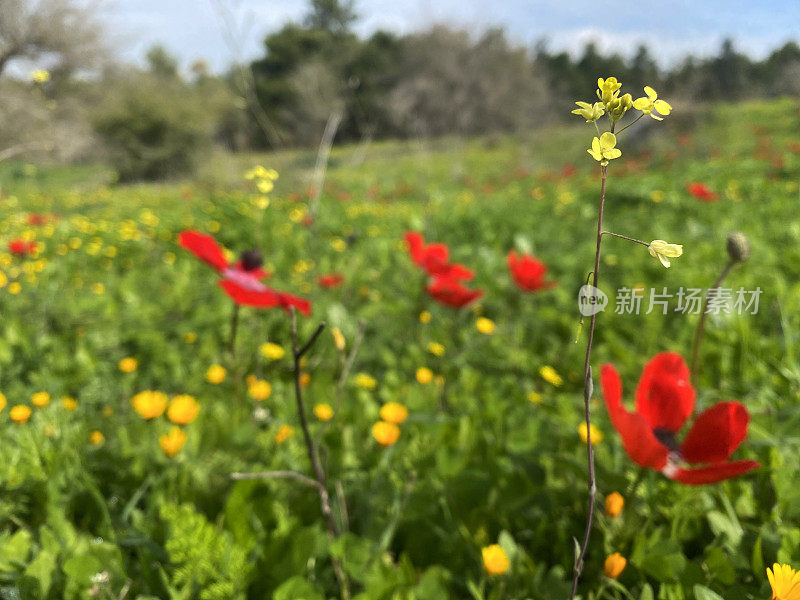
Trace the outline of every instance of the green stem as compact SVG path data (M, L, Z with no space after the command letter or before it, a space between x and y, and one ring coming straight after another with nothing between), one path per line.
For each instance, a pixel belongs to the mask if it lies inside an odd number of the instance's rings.
M696 382L696 378L698 369L700 347L705 329L707 309L709 297L706 294L702 307L699 321L695 333L693 344L691 371L691 380ZM719 286L729 273L735 264L735 261L729 260L710 289L718 288Z

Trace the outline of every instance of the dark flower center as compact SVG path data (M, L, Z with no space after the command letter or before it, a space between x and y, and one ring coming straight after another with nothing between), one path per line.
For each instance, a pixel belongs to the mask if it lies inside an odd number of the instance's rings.
M258 250L253 249L242 252L240 259L243 271L252 271L260 268L263 264L263 258L261 254Z
M680 449L680 446L673 432L664 428L654 428L653 433L657 440L665 446L672 452L678 453Z

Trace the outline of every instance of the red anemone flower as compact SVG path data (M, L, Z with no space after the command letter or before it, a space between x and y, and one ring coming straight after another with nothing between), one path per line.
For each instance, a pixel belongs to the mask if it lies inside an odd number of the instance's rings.
M692 182L687 184L686 188L690 195L691 195L697 199L706 202L714 202L718 200L718 194L710 189L707 185L701 182Z
M445 244L437 243L425 244L423 236L417 232L410 231L405 233L405 237L412 260L432 277L442 276L454 280L462 280L469 281L474 277L474 273L462 265L449 263L449 249Z
M548 269L544 264L532 256L525 254L519 255L513 250L507 254L507 261L509 270L517 286L523 290L531 292L554 287L557 283L553 281L545 281L544 278Z
M331 288L336 287L342 284L344 280L344 278L341 274L337 273L330 273L332 274L321 275L318 279L319 285L325 288Z
M17 256L26 256L36 251L38 247L37 243L33 241L27 241L19 239L15 239L9 242L8 247L10 253Z
M293 306L304 315L310 314L311 303L301 298L274 290L263 284L261 280L271 276L261 268L263 260L258 250L249 250L242 253L239 261L232 265L226 259L222 249L212 236L192 230L188 230L181 233L178 240L180 245L190 251L220 274L223 278L219 283L225 292L239 305L261 308L281 307L287 311Z
M426 291L437 301L445 305L456 308L461 308L480 298L484 293L480 290L472 290L462 285L458 279L454 279L446 276L438 276L426 287Z
M659 471L669 478L690 485L713 483L741 475L761 465L753 460L728 461L730 457L746 436L749 415L745 407L737 402L720 402L699 414L681 444L675 437L694 410L695 392L689 381L689 370L681 356L675 353L664 352L657 355L645 366L636 392L635 411L630 413L622 403L622 384L619 375L612 365L603 365L601 372L601 385L606 406L614 427L620 434L625 451L636 464ZM680 466L681 462L692 464L702 463L706 466L687 468Z
M32 226L41 226L47 223L50 217L46 214L32 213L28 217L28 224Z

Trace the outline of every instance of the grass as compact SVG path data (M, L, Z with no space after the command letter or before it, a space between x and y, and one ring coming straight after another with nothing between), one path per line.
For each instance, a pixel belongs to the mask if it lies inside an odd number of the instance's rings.
M582 417L582 350L575 297L592 263L599 173L586 153L592 130L572 125L519 136L461 140L387 142L335 149L313 226L302 225L314 152L298 151L256 156L216 155L193 181L115 187L112 174L100 167L53 168L6 164L1 167L0 227L4 240L29 236L43 245L38 258L0 257L7 283L0 292L0 388L9 403L0 415L4 454L0 470L0 597L55 598L118 597L127 585L130 598L330 598L338 594L329 554L341 558L358 599L513 598L555 599L568 595L574 545L585 520L585 450L576 432ZM758 314L711 316L697 383L697 411L721 400L739 399L751 413L750 433L735 457L760 460L762 468L740 479L700 488L683 487L654 472L643 472L628 459L598 396L594 418L605 439L596 447L600 498L617 489L627 500L621 517L599 516L591 541L581 597L682 599L767 597L765 567L776 560L799 564L798 425L800 302L798 200L800 106L794 99L705 108L654 133L632 129L609 173L607 228L634 237L683 243L685 252L667 271L643 248L606 237L600 287L614 300L618 288L706 288L725 264L725 234L743 230L753 246L752 259L732 272L726 286L763 289ZM225 352L232 305L216 284L216 275L176 244L177 233L188 227L211 232L232 251L261 247L275 287L311 298L314 314L301 322L301 336L307 337L321 320L341 330L350 349L363 319L366 333L339 403L334 394L344 359L327 331L308 357L308 402L331 402L336 415L328 424L311 419L332 482L340 482L351 531L333 543L326 536L315 491L285 480L233 482L230 472L290 469L310 474L299 430L282 444L274 439L281 425L297 426L292 393L288 317L279 311L243 310L235 361ZM629 404L644 363L661 350L690 355L696 315L621 315L608 310L600 316L593 363L613 362L621 373ZM457 312L437 305L424 293L424 277L409 260L401 240L409 228L450 246L453 259L477 271L474 285L486 293L474 307ZM185 427L188 442L175 458L164 457L157 439L172 427L163 417L146 422L135 413L129 399L146 389L195 395L201 405L200 418ZM511 248L532 253L547 264L557 288L525 296L510 281L504 258ZM401 401L410 411L397 444L383 449L370 436L382 402ZM241 174L257 162L282 173L265 213L252 206L253 190ZM481 565L481 548L499 541L512 561L507 575L489 577ZM53 400L22 426L10 421L9 409L46 390ZM602 577L603 559L618 550L630 561L617 581ZM685 185L700 180L720 195L718 203L702 203L688 195ZM248 396L247 376L268 380L272 395L261 403ZM267 340L285 347L287 357L268 361L257 350ZM317 285L317 276L333 272L344 275L344 285L328 290ZM204 377L212 363L227 367L226 381L214 386ZM425 365L443 378L437 383L417 383L414 372ZM58 219L38 228L27 223L29 213L57 214ZM477 316L492 318L498 327L491 336L477 332ZM547 364L565 379L557 388L538 375ZM356 386L357 373L368 373L379 382L373 391ZM116 363L129 355L139 362L134 373L121 374ZM64 410L61 396L77 398L77 411ZM445 345L441 358L427 351L430 341ZM95 429L105 437L97 446L88 441Z

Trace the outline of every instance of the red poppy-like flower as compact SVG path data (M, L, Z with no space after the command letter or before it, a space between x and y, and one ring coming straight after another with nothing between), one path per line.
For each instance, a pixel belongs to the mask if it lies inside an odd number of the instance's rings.
M302 298L273 290L260 281L271 276L261 268L263 260L258 250L249 250L242 253L239 261L232 265L226 259L221 247L212 236L188 229L180 234L178 240L180 245L190 251L201 260L216 270L223 278L219 283L223 289L237 304L261 308L281 307L287 311L293 306L304 315L310 314L311 304Z
M532 256L525 254L519 255L513 250L508 253L507 258L508 267L512 277L519 288L523 290L531 292L554 287L557 282L544 280L548 269L544 264Z
M436 276L430 284L426 287L426 291L436 300L445 305L456 308L461 308L480 298L484 293L480 290L474 290L464 287L459 280L444 276Z
M330 274L323 275L318 278L319 285L325 288L332 288L341 285L344 280L344 278L341 274L337 273L332 273Z
M718 194L710 189L707 185L701 182L691 182L686 185L686 188L690 195L691 195L699 200L706 202L714 202L718 200Z
M694 421L682 443L677 443L676 434L693 412L696 393L689 380L689 370L680 354L665 352L657 355L645 367L636 391L635 412L629 412L622 403L622 383L619 375L612 365L603 365L601 372L601 385L606 406L614 427L620 434L625 451L636 464L659 471L669 478L688 485L713 483L743 474L761 465L753 460L728 461L730 457L746 436L749 415L745 407L737 402L721 402L700 413ZM705 464L699 467L683 468L680 463Z
M28 217L28 224L32 226L41 226L46 224L50 220L50 216L46 214L35 213L31 213Z
M417 232L410 231L405 233L405 237L412 260L432 277L442 276L452 280L462 280L469 281L474 277L474 273L462 265L449 263L449 249L445 244L437 243L425 244L423 236Z
M563 178L569 178L575 175L578 171L577 167L573 164L566 164L562 167L561 174Z
M16 239L9 242L8 249L11 254L18 256L26 256L36 251L38 247L37 243L33 241L27 241L19 239Z

